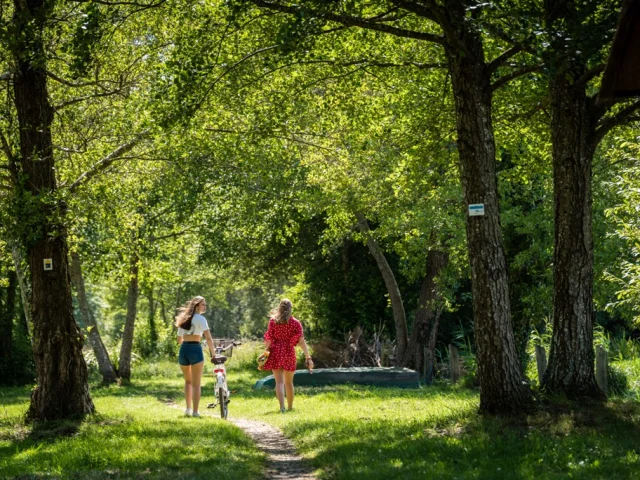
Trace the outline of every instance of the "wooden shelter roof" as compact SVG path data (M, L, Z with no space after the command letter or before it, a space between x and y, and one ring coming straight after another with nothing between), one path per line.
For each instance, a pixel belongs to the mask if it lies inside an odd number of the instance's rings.
M640 95L640 0L625 0L622 9L620 19L603 77L599 98L599 102L608 102L616 98Z

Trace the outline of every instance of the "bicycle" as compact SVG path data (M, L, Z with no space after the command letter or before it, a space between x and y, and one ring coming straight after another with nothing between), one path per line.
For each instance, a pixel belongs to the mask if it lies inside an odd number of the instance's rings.
M230 392L227 385L226 378L226 369L225 364L227 357L221 354L225 351L233 347L241 344L241 342L232 341L228 346L224 347L221 346L215 347L215 354L210 361L215 365L213 373L216 377L215 392L216 402L208 404L207 408L214 408L220 405L220 414L222 419L226 419L228 415L228 405L230 402Z

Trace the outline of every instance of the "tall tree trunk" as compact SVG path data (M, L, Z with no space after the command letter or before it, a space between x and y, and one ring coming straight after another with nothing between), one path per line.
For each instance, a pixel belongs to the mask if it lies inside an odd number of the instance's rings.
M82 353L83 339L73 316L71 290L69 281L66 236L64 224L65 206L55 198L56 183L50 126L53 119L53 110L49 102L47 89L43 29L55 2L14 0L13 26L20 34L12 44L16 73L14 81L14 99L18 118L20 137L20 165L25 184L17 186L19 199L29 200L27 219L30 231L24 235L26 251L31 277L31 316L33 323L33 346L37 375L37 387L33 390L27 418L40 421L83 416L94 411L87 381L87 369ZM53 269L47 272L43 269L43 259L52 259Z
M155 321L156 303L154 300L153 284L151 284L148 289L147 296L149 310L148 317L148 323L150 336L151 350L154 354L157 350L157 342L158 338L156 326Z
M15 272L8 270L8 285L5 290L6 294L6 299L4 303L4 308L0 308L0 359L4 360L5 365L9 365L11 361L12 355L13 325L16 310L15 306L17 283L17 277Z
M442 307L440 303L441 299L437 284L437 279L448 263L448 253L436 250L429 250L427 257L427 272L423 280L419 296L419 302L407 349L400 366L408 367L413 366L418 369L422 366L423 359L423 351L425 347L433 351L437 334L438 321Z
M592 165L595 148L593 141L595 121L590 112L588 99L584 85L576 85L575 80L584 73L584 67L568 57L550 81L550 91L551 97L555 219L553 332L548 366L543 379L543 387L549 392L562 392L571 397L590 397L596 399L605 396L596 383L594 367L593 328L594 323L593 288L592 191L591 187Z
M396 342L397 347L396 358L397 363L401 362L404 357L408 342L408 331L405 312L400 291L393 272L376 240L372 236L368 223L364 215L357 211L355 214L358 221L358 227L365 236L368 248L375 260L381 272L391 301L395 326Z
M137 313L137 303L139 292L139 259L137 254L133 254L130 260L129 283L127 297L127 312L121 347L118 371L120 378L129 382L131 374L131 357L133 345L133 341L135 321Z
M490 72L486 65L480 32L469 26L465 0L450 0L445 3L447 20L451 28L447 35L449 45L446 50L454 95L458 138L459 164L465 207L470 204L484 204L485 216L466 216L466 230L471 271L478 372L480 384L480 410L489 413L516 413L528 408L533 398L530 390L524 385L512 328L507 269L501 228L495 167L495 145L492 121L492 92L490 82Z
M87 326L88 336L98 363L99 371L102 376L102 384L108 384L117 383L118 379L106 349L102 341L98 326L95 320L87 299L85 285L82 270L80 257L77 251L72 251L71 256L70 271L72 282L76 288L78 304L85 324Z
M22 267L22 256L17 246L14 244L12 247L12 257L16 273L21 296L21 302L23 307L26 330L30 341L33 347L32 322L31 318L30 297L26 275Z
M160 312L163 322L164 325L166 326L170 324L166 312L166 306L164 301L161 297L159 301L160 307Z

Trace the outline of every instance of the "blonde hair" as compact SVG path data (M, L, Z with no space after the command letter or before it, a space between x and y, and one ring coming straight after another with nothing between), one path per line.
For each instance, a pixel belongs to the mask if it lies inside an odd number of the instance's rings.
M195 313L196 308L201 302L205 300L202 296L197 296L187 302L179 309L179 313L175 318L175 326L182 329L187 330L191 330L192 326L191 322L193 317Z
M280 301L279 306L275 309L271 311L270 316L274 319L276 323L281 324L287 323L292 313L292 302L288 299L285 298Z

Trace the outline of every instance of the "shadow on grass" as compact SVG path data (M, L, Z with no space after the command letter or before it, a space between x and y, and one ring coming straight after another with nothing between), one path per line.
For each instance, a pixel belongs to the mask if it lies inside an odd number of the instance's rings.
M22 404L29 401L31 388L30 386L28 387L24 386L22 387L4 387L0 388L0 406L7 406L11 405Z
M52 422L34 426L31 431L0 442L0 469L3 478L38 478L50 475L61 478L170 478L174 479L191 478L212 478L245 479L260 478L265 458L249 440L233 426L223 422L202 421L161 414L160 418L136 417L120 412L110 416L95 415L89 417L83 422Z
M296 440L302 452L311 456L315 467L323 470L325 477L346 479L431 478L585 478L627 479L636 478L640 465L640 406L634 401L563 412L542 410L530 417L504 419L471 414L465 420L457 417L423 420L363 419L301 420L285 425L285 433Z

